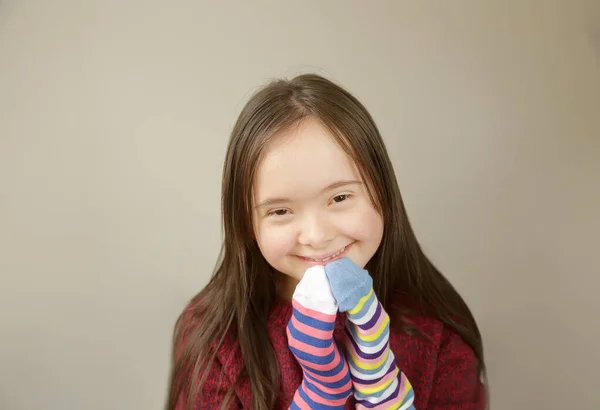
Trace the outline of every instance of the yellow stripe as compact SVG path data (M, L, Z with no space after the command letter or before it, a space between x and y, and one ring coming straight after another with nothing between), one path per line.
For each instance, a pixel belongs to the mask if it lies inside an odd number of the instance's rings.
M401 408L402 402L394 404L393 405L385 409L386 410L399 410L397 409Z
M410 383L407 378L406 382L405 389L404 393L401 394L401 399L400 403L396 403L384 410L396 410L406 403L406 396L408 393L412 388L411 384Z
M403 398L405 398L408 393L412 388L412 386L410 382L406 376L405 374L404 377L406 379L405 390L403 394Z
M383 391L389 387L393 382L396 378L398 374L398 368L396 368L394 373L394 377L389 380L385 383L380 386L375 387L371 387L363 389L357 389L359 393L366 395L370 395Z
M372 286L368 294L359 300L358 304L353 308L350 311L349 309L349 314L357 314L363 307L366 302L369 298L373 292L373 289Z
M359 358L358 358L349 350L348 349L349 356L350 354L352 360L355 364L358 369L367 370L374 370L382 366L387 360L390 353L390 352L389 348L386 353L382 359L377 362L373 364L367 364L363 362L361 362Z
M357 331L356 333L361 340L367 342L371 342L378 339L386 329L386 326L389 324L390 320L389 315L386 314L386 316L383 322L380 327L375 333L367 335L362 334Z
M389 407L384 410L397 410L401 408L402 402L398 403L396 403Z

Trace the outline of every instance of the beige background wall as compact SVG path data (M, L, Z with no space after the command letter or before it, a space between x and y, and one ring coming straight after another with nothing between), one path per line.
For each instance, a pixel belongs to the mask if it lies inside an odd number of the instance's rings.
M257 2L139 1L9 1L0 1L0 410L49 409L160 409L165 395L172 327L185 302L207 282L220 246L219 206L221 165L229 131L248 94L270 78L317 70L342 83L363 100L380 126L393 160L410 215L425 249L468 300L484 333L494 409L600 409L599 371L600 363L600 261L600 2L591 1L415 2L403 1Z

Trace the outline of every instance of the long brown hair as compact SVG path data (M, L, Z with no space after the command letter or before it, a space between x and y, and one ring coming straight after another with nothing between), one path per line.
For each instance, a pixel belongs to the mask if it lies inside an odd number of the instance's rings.
M402 310L391 310L391 301L401 292L415 302L421 312L438 319L455 331L474 350L481 372L485 373L481 335L472 314L460 295L424 254L410 225L400 193L393 168L380 134L370 114L358 100L339 85L315 74L304 74L289 80L275 80L259 90L244 107L232 131L224 164L222 186L222 209L224 242L216 269L209 283L190 303L191 310L180 317L175 328L173 362L167 410L174 410L182 395L190 410L216 357L216 351L228 334L235 334L244 364L242 374L250 378L252 393L252 409L267 410L274 406L279 390L279 373L275 353L268 338L266 320L276 295L276 284L272 269L260 253L254 236L252 218L252 189L256 169L269 142L279 134L307 118L315 118L329 130L339 144L356 163L374 204L383 217L385 227L382 241L377 251L366 267L374 279L374 291L394 321L402 324L405 331L411 331L408 321L402 321Z

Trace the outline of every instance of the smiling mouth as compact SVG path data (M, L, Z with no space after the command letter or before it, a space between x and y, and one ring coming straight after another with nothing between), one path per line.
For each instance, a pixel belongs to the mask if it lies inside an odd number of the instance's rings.
M342 255L353 243L350 244L345 246L344 247L333 254L325 258L318 258L320 259L315 258L303 257L301 255L301 259L303 259L309 262L320 263L326 263L335 259Z

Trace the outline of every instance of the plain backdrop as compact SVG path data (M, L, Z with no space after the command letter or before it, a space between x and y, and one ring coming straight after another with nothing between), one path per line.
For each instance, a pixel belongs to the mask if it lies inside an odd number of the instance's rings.
M251 93L270 79L314 71L341 83L364 102L378 123L392 158L411 221L427 253L467 300L483 332L494 409L599 409L600 327L600 234L600 2L596 1L306 1L299 2L115 1L8 1L0 1L0 410L65 410L162 409L166 393L173 325L185 304L210 278L220 246L220 176L228 136L238 113Z

